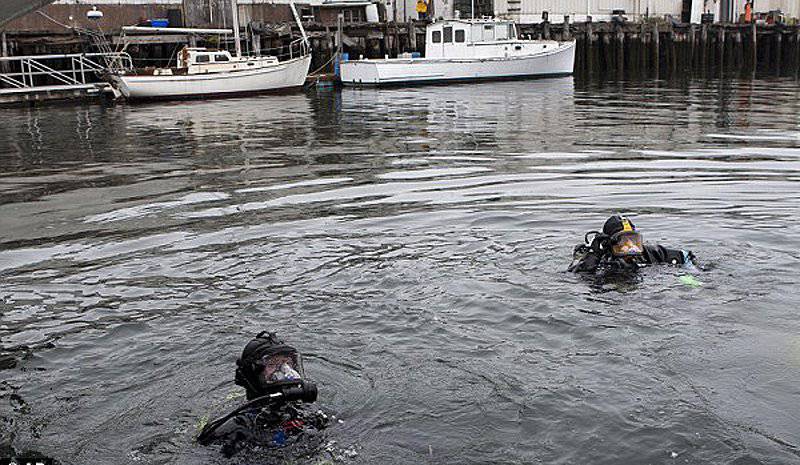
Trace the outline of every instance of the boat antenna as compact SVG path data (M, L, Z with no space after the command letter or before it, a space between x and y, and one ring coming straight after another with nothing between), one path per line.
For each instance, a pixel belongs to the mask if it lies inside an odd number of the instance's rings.
M237 0L231 0L232 17L235 45L236 55L238 59L242 56L242 52L240 36L240 32L238 2Z

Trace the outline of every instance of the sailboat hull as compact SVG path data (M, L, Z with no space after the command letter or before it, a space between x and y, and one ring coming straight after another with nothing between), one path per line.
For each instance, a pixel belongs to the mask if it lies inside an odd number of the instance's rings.
M301 57L250 70L184 75L112 75L112 84L126 99L163 99L208 96L222 96L226 95L265 92L281 89L301 87L305 82L311 62L311 55Z

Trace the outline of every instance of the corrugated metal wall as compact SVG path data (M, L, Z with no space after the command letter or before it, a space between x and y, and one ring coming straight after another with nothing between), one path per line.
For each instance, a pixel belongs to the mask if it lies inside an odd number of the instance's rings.
M634 18L647 14L661 16L665 14L680 15L682 6L682 0L520 0L520 14L525 15L532 15L541 16L541 11L546 11L555 16L569 15L573 18L582 18L588 15L598 19L608 16L615 10L619 9L624 10L629 17ZM507 2L513 6L513 0Z
M755 11L760 12L766 12L774 10L779 10L788 16L793 17L800 17L800 0L755 0L754 6Z

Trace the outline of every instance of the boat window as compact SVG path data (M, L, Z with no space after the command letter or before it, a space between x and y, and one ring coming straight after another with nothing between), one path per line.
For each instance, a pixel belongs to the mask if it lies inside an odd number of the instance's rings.
M465 30L460 29L455 31L455 40L457 43L461 43L465 42Z
M479 24L473 24L471 27L471 41L476 42L478 42L482 40L482 26Z
M483 41L493 41L494 39L494 26L492 25L484 25L483 30Z
M195 60L196 63L206 63L210 62L210 55L196 55Z
M509 24L508 27L509 31L508 32L508 37L511 39L516 39L516 32L513 24Z
M227 55L223 54L218 54L213 58L215 58L215 62L226 62L230 61L229 57Z
M442 35L441 31L437 30L432 32L432 42L435 43L441 43L442 39Z
M444 43L452 43L453 41L453 28L451 27L445 27L443 28L444 32Z
M508 31L507 27L500 26L496 28L495 29L496 40L504 40L508 39Z

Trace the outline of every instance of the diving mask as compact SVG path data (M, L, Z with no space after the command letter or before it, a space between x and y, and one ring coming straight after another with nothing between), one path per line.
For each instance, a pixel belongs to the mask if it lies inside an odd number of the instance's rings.
M274 383L288 381L297 381L303 379L303 370L302 359L299 353L295 351L284 352L271 354L263 357L260 364L263 368L260 378L262 385L268 385Z
M611 238L611 250L613 255L617 257L624 257L641 256L644 252L644 248L642 236L641 234L635 231L624 231L614 234Z

